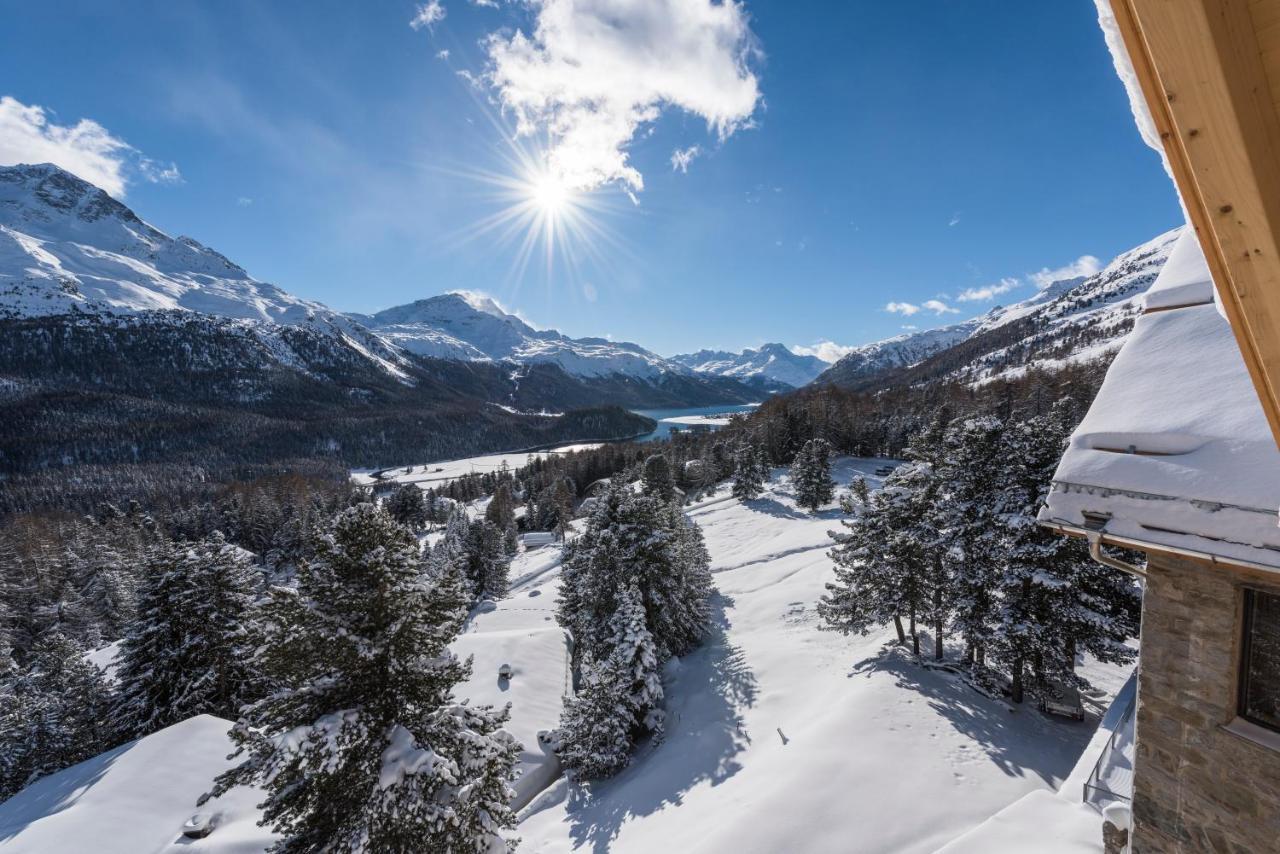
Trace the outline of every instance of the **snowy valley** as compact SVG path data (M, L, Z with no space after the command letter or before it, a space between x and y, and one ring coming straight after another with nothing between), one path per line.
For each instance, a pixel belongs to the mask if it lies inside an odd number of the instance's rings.
M797 506L788 470L778 468L758 498L742 501L730 496L727 484L685 508L704 533L717 592L712 599L713 629L705 645L665 667L666 733L639 745L630 766L613 779L581 787L558 776L558 762L538 734L556 729L570 681L568 646L555 616L561 569L559 544L520 550L511 565L508 595L474 610L452 650L472 659L472 676L456 690L458 700L512 706L507 730L525 746L518 763L519 850L533 852L603 851L646 852L674 845L689 852L934 852L1026 795L1057 789L1080 759L1100 715L1127 676L1127 668L1086 662L1085 673L1099 688L1087 698L1085 722L1046 717L1032 705L1017 707L972 685L956 671L926 668L892 643L892 630L879 629L863 639L821 630L815 607L832 575L827 531L838 526L843 513L831 504L815 515ZM0 806L0 850L22 854L75 849L124 854L186 850L241 854L262 851L273 836L255 825L261 793L238 788L197 808L195 802L227 764L229 722L203 715L47 777ZM876 489L890 460L838 458L832 472L839 484L860 476ZM210 817L214 830L202 839L183 838L182 827L197 812ZM1038 851L1080 851L1045 841Z

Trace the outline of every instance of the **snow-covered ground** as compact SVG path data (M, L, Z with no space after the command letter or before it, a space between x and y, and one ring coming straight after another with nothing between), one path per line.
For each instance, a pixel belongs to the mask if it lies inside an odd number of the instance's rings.
M667 735L660 743L642 745L632 765L612 780L589 786L568 785L536 734L556 725L568 679L565 637L553 619L561 554L558 545L520 552L512 566L510 596L472 616L454 649L475 657L473 676L457 693L477 703L513 704L509 729L523 744L517 805L534 796L521 813L522 852L932 852L985 823L984 834L1008 829L1011 814L1036 813L1038 790L1053 791L1071 771L1097 725L1096 711L1083 723L1046 718L1031 704L1017 708L979 693L950 672L925 669L890 643L890 631L853 639L820 630L814 607L832 573L826 532L840 525L835 505L815 515L796 508L785 469L777 469L764 495L742 504L724 489L689 509L705 534L718 587L715 633L706 646L669 667ZM49 777L0 807L0 852L93 851L126 854L192 849L233 854L260 850L270 837L255 825L254 791L238 790L201 810L221 813L221 824L206 840L178 842L181 825L196 811L194 800L227 764L226 722L203 716ZM857 472L878 486L874 472L887 460L841 459L834 471L843 488ZM1108 703L1127 675L1117 668L1088 667L1103 690L1090 709ZM1072 852L1088 849L1086 815L1070 823ZM503 663L514 669L509 681L497 675Z
M525 465L529 460L555 454L562 454L599 447L601 443L577 443L534 452L514 452L484 455L449 461L419 464L377 470L371 469L356 469L352 471L352 482L358 485L365 486L377 483L415 483L425 488L440 487L469 474L480 474L497 471L505 464L512 469Z
M519 830L523 851L698 852L932 852L1033 790L1055 788L1071 770L1098 721L1094 714L1085 724L1046 718L1031 705L1019 708L983 696L949 673L927 670L888 644L890 632L852 639L819 630L814 606L831 574L826 531L838 526L839 511L830 510L815 516L796 509L785 472L777 470L767 493L745 505L721 493L693 508L691 514L704 529L720 592L715 638L672 670L667 734L663 743L643 747L634 764L614 779L585 789L560 782L525 809ZM847 484L855 470L869 477L885 460L843 460L837 467L838 482ZM1114 692L1124 674L1106 671L1099 680Z

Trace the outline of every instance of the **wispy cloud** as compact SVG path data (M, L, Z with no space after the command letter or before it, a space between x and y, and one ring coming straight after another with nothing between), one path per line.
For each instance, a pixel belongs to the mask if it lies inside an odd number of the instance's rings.
M948 227L953 227L957 225L961 222L961 218L958 212L951 216L947 223Z
M242 196L237 198L236 203L237 207L247 207L252 206L254 200L251 198Z
M980 287L973 287L964 290L956 297L957 301L989 301L997 296L1013 290L1023 284L1019 279L1012 277L1006 277L996 283Z
M922 308L931 311L936 315L951 314L956 314L960 311L948 305L944 302L938 299L925 300L921 305Z
M450 56L450 51L447 49L442 49L436 53L436 58L446 62Z
M416 6L415 13L409 23L410 27L415 30L419 30L425 27L429 29L433 28L435 24L443 20L446 15L446 10L440 0L428 0L428 2Z
M907 302L894 301L886 304L885 310L891 313L901 314L905 316L912 316L918 313L921 309L920 305Z
M613 182L632 192L643 190L643 175L629 162L628 147L642 127L654 123L665 109L674 107L705 120L710 132L722 140L750 124L761 97L757 77L748 64L759 52L742 4L709 0L527 0L537 14L532 32L495 33L486 41L489 63L487 77L503 107L516 116L518 134L548 138L548 167L573 189L590 189Z
M101 188L113 196L124 198L129 183L138 180L154 183L170 183L182 180L177 166L152 160L93 120L84 118L72 125L60 125L52 121L45 107L24 104L9 96L0 98L0 165L52 163Z
M930 311L936 316L959 313L958 309L953 308L940 299L934 298L918 304L904 301L894 301L886 304L884 311L910 317L922 311Z
M1066 279L1091 276L1098 272L1102 267L1102 263L1097 257L1090 255L1083 255L1074 261L1064 266L1052 269L1046 267L1028 277L1038 288L1042 289L1055 282Z
M683 173L687 173L690 164L701 152L701 147L697 145L693 145L683 149L676 149L672 154L670 160L673 171L677 170Z

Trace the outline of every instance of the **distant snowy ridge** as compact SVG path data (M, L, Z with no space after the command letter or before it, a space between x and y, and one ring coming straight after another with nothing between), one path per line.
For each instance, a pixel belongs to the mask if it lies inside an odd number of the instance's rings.
M710 350L700 350L695 353L672 356L670 360L699 373L729 377L748 378L761 377L796 387L804 386L818 377L830 365L815 356L796 354L782 344L768 343L757 349L746 349L739 353Z
M997 306L977 317L944 327L901 335L855 348L818 377L817 382L854 387L869 387L878 383L890 383L903 371L931 366L927 379L948 378L977 384L1014 377L1036 368L1051 369L1112 354L1121 346L1142 306L1143 297L1155 280L1182 229L1174 229L1121 254L1094 275L1053 281L1025 300L1006 306Z
M665 373L688 374L688 369L632 343L611 341L600 338L571 338L555 330L538 330L515 315L505 311L490 298L470 292L454 292L387 309L370 316L351 316L405 350L419 355L468 360L508 361L521 364L554 363L575 376L594 377L616 374L653 379Z

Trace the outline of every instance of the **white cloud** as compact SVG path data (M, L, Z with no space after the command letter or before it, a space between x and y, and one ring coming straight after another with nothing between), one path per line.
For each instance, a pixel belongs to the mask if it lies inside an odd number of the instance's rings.
M409 23L410 27L416 31L425 27L431 28L446 17L446 11L440 0L427 0L429 1L416 7L415 14Z
M885 310L891 313L903 314L905 316L911 316L917 313L921 310L921 306L906 302L895 302L888 303L885 307Z
M833 363L857 348L853 346L841 345L828 340L822 340L808 346L796 345L789 348L798 355L814 356L823 361Z
M1097 257L1090 255L1082 255L1073 262L1055 269L1044 268L1028 277L1038 288L1042 289L1059 280L1095 275L1102 267L1102 263Z
M0 165L52 163L101 188L113 196L124 197L129 183L136 178L152 183L175 182L182 178L177 168L173 163L166 165L150 159L91 119L80 119L74 126L53 124L44 107L24 104L9 96L0 99Z
M492 8L499 8L499 3L495 0L470 0L471 4L479 7Z
M953 215L947 222L948 227L953 227L957 225L961 222L961 218L958 213Z
M693 159L701 153L701 148L697 145L693 145L683 149L676 149L672 154L670 160L673 171L677 170L683 173L687 173L689 166Z
M676 107L704 120L717 138L723 139L749 124L761 97L757 79L748 62L759 52L742 4L729 0L527 0L537 14L532 35L493 33L486 42L490 62L487 79L496 90L501 104L516 116L518 134L548 138L548 166L572 188L589 189L614 181L632 192L643 189L643 177L628 160L628 147L642 127L655 121L665 108Z
M924 301L920 307L931 311L936 315L941 315L949 313L959 313L958 309L953 308L937 298Z
M914 324L903 324L900 328L904 330L911 331L918 329L918 326Z
M442 49L436 53L436 58L446 62L450 56L450 51L447 49Z
M250 207L253 203L253 199L248 197L241 196L237 198L236 203L237 207Z
M996 283L980 287L966 289L955 298L959 301L988 301L1001 294L1007 293L1023 284L1017 278L1007 277Z

